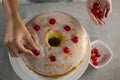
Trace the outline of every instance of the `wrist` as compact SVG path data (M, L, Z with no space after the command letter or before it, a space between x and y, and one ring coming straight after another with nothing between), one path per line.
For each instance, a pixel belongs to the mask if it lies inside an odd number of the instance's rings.
M10 4L9 0L2 0L2 3L5 13L7 19L15 19L19 18L19 14L17 8L14 8L14 6L10 6L13 4L10 5Z
M13 17L11 17L13 21L17 22L15 21L21 21L21 18L18 12L13 12L15 13L11 13L11 16Z

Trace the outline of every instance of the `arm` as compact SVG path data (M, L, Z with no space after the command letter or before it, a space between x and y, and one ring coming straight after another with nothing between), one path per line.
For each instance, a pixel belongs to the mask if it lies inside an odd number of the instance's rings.
M18 10L18 4L17 0L3 0L2 2L5 13L6 17L7 20L12 18L14 15L16 19L18 17L18 13L17 8Z
M5 37L4 41L11 55L16 57L19 56L24 55L26 53L32 54L33 55L32 51L29 49L24 47L26 46L23 45L27 45L32 46L32 49L39 50L35 44L24 24L22 21L17 9L18 9L18 4L17 0L3 0L3 5L6 17L6 21L7 25ZM23 54L20 54L21 53Z

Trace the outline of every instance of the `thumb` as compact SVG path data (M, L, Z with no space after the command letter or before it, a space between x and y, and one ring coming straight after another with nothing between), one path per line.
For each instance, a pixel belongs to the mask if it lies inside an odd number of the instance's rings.
M109 4L105 7L108 8L106 10L105 17L109 17L109 16L112 11L112 6L113 5Z

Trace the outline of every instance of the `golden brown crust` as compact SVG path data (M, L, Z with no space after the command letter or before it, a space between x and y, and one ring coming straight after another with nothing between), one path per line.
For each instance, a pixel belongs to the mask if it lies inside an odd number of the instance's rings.
M63 74L59 74L53 75L51 76L39 73L28 66L26 65L29 69L41 76L46 77L52 78L56 78L64 76L72 72L79 66L80 66L80 65L83 61L82 59L79 64L75 67L74 67L68 71Z

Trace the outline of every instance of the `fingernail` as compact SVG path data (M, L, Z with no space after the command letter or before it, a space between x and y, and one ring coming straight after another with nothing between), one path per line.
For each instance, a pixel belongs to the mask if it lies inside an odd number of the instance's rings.
M38 50L32 50L33 54L36 56L38 56L40 53L40 51Z

